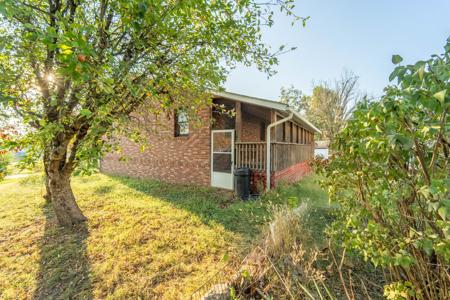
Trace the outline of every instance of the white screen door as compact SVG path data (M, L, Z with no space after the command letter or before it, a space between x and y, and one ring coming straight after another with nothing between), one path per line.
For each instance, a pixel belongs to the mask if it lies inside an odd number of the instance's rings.
M233 175L234 153L234 130L212 130L211 143L211 186L227 189L233 189Z

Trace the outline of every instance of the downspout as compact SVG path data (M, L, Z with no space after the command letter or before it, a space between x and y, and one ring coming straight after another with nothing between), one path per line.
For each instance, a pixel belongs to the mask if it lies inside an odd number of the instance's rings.
M290 115L287 117L273 123L269 124L266 130L266 191L270 191L270 181L271 177L270 173L271 159L271 129L276 126L285 122L293 118L294 114L294 113L291 109L290 111Z

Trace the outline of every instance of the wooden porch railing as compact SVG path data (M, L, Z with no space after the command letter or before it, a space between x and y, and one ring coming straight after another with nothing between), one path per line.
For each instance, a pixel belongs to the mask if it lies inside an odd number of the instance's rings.
M301 162L309 160L313 158L314 149L312 144L299 144L291 143L273 142L271 145L271 171L278 171ZM266 142L239 142L235 144L235 168L243 167L247 167L254 170L266 170Z
M246 167L256 170L265 170L266 164L266 146L265 142L240 142L235 144L235 168Z

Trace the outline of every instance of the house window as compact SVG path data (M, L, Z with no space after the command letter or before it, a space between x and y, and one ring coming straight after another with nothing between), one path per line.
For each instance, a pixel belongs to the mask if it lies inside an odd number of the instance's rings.
M180 111L176 111L175 116L175 136L188 136L189 134L189 125L188 116L186 112L181 110Z

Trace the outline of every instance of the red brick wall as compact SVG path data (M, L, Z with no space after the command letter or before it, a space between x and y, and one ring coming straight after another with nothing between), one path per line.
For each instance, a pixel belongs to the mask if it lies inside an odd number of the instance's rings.
M275 186L277 183L284 182L291 183L295 182L299 180L306 175L311 171L311 169L308 162L305 161L291 166L287 168L280 171L275 172L274 177Z
M293 183L298 181L306 175L310 173L311 169L308 162L302 162L297 164L283 170L275 172L271 171L271 180L270 184L271 188L272 188L283 182L288 183ZM250 187L251 193L259 194L265 191L266 185L266 171L252 171L250 181L251 189Z
M175 183L196 184L210 186L210 141L211 108L206 108L199 112L199 116L205 121L198 127L191 126L189 136L185 137L174 137L174 116L160 118L158 126L151 122L151 117L147 122L150 128L157 128L156 132L148 134L149 146L141 153L140 146L124 137L120 137L120 143L122 147L122 153L108 153L101 162L101 171L106 173L146 178L153 178ZM269 124L271 115L269 110L256 109L247 107L243 112L242 119L242 133L241 142L255 142L260 141L261 122L263 121ZM303 162L272 174L271 187L281 181L294 182L310 171L307 163ZM252 183L254 191L265 184L265 173L252 175ZM121 157L126 157L125 161L118 160ZM220 120L215 126L220 127ZM251 109L256 114L249 113Z
M242 114L242 131L241 142L261 142L261 130L262 124L269 125L271 122L271 113L270 109L261 108L257 107L251 107L248 105L243 105Z
M207 108L199 112L199 116L205 121L198 127L190 126L189 136L174 137L174 122L173 117L163 117L157 132L148 135L149 145L144 152L140 152L140 146L130 141L124 137L120 137L120 144L122 147L122 153L111 153L106 155L101 163L101 171L106 173L145 178L153 178L175 183L193 183L201 185L210 185L210 120L211 110ZM120 156L125 156L129 159L125 161L119 161Z
M242 132L241 141L244 142L258 142L260 141L261 123L264 121L261 119L249 114L245 114L243 115L242 124Z

